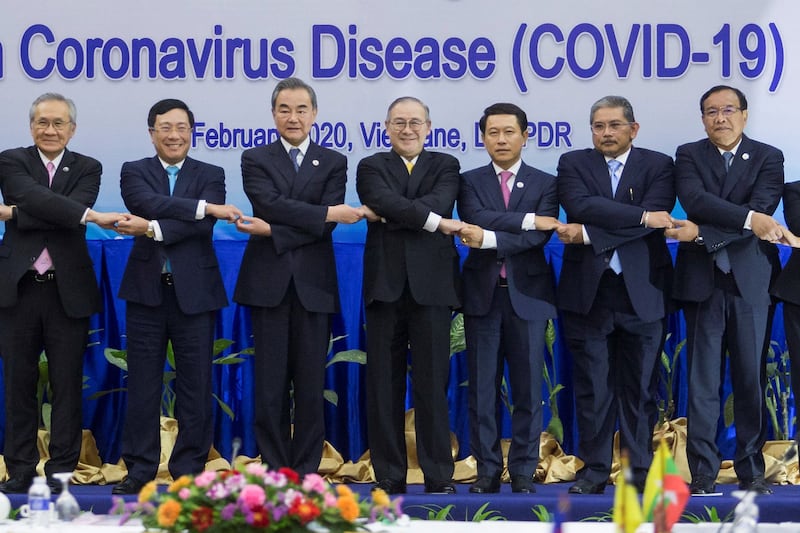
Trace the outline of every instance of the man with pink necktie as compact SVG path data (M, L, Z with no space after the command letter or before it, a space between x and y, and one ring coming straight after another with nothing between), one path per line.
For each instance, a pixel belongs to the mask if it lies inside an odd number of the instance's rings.
M35 146L7 150L0 155L0 185L5 205L0 206L0 220L5 221L5 232L0 249L0 353L3 357L6 416L4 453L9 479L0 485L0 491L10 493L27 492L40 459L36 445L40 416L36 393L39 374L39 354L44 350L48 358L52 408L49 459L44 467L52 492L60 492L62 485L51 476L55 473L73 471L77 465L81 446L83 355L87 345L90 316L103 308L93 265L85 240L85 223L92 222L110 230L123 217L117 213L98 213L91 208L97 198L102 168L97 160L68 150L66 146L76 130L76 110L73 102L58 94L46 93L36 99L30 108L30 129Z

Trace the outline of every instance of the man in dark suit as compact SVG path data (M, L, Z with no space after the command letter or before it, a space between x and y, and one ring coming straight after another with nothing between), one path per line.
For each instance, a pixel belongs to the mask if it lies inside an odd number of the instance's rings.
M771 216L780 201L784 181L782 153L774 147L751 140L742 133L748 117L746 97L737 88L716 85L701 96L700 107L707 138L680 146L676 155L676 180L678 196L689 220L677 222L678 228L667 232L668 236L682 241L678 248L674 297L683 302L687 326L689 388L687 457L692 475L691 491L695 494L714 493L720 462L716 439L720 407L720 382L728 351L733 386L737 449L734 464L741 488L764 494L772 492L764 478L764 460L762 456L764 413L763 371L761 361L770 303L769 286L773 270L769 259L774 252L766 241L776 241L782 237L781 228Z
M594 149L577 150L563 155L558 163L558 184L559 198L570 223L556 228L560 239L566 243L558 292L558 304L563 313L563 328L569 350L572 354L579 440L578 455L585 463L569 492L576 494L602 493L609 477L612 459L612 444L615 426L619 426L621 447L628 450L635 484L641 492L651 460L652 418L655 408L651 385L664 333L663 320L666 310L667 288L672 272L672 261L660 228L672 227L671 211L675 201L672 160L668 155L632 146L639 129L630 101L620 96L607 96L593 103L590 120Z
M52 492L61 492L61 483L51 477L55 473L73 471L77 465L81 446L83 357L88 338L90 316L103 309L95 273L85 240L85 224L90 221L109 229L122 217L116 213L99 213L91 209L98 194L102 169L98 160L67 150L66 146L76 131L76 110L73 102L59 94L47 93L35 99L30 110L30 130L35 146L8 150L0 154L0 185L5 203L0 210L0 219L5 221L5 232L0 250L0 352L3 356L6 416L4 456L10 479L0 485L0 491L10 493L27 492L40 459L37 449L37 433L40 417L36 394L39 371L39 356L44 348L48 360L52 405L49 459L44 468Z
M433 493L455 493L452 477L454 466L449 437L447 386L449 370L449 336L451 308L459 305L458 286L458 256L451 236L463 224L450 218L459 187L459 163L453 156L424 150L423 146L431 125L428 107L416 97L400 97L389 106L385 124L393 150L363 158L357 169L357 189L369 222L364 255L364 294L366 305L367 342L367 413L370 453L378 488L390 494L406 492L407 460L404 432L405 395L409 344L412 352L413 399L415 408L417 454L425 479L425 491Z
M558 201L555 177L525 164L520 156L528 135L527 114L515 104L499 103L486 108L479 124L484 144L492 162L463 174L458 202L459 218L468 225L459 232L462 242L472 248L463 266L463 305L469 373L469 406L472 454L477 461L478 479L469 489L474 493L499 493L503 465L498 418L500 407L500 390L505 360L509 368L509 380L514 407L512 417L512 438L508 458L508 468L513 492L534 493L533 478L538 462L542 415L541 399L544 338L547 321L556 316L554 279L544 254L544 247L558 223Z
M187 157L195 117L185 103L175 99L166 99L153 104L146 121L157 156L122 164L120 185L122 197L130 213L118 226L118 232L135 237L118 295L127 302L128 396L122 455L128 470L127 477L112 490L113 494L136 494L145 483L156 477L161 452L159 426L164 366L168 341L172 342L176 368L176 416L180 430L168 464L172 478L203 472L213 438L212 383L211 367L216 311L228 304L212 240L216 219L235 220L241 213L235 206L225 205L224 169Z
M303 475L318 471L324 442L324 372L330 334L330 316L338 310L339 301L336 268L331 235L337 223L355 223L363 217L362 210L344 204L347 163L345 156L312 142L308 136L317 114L317 99L314 89L298 78L288 78L276 84L271 101L273 118L281 139L273 143L245 151L242 156L243 189L252 203L254 216L241 218L236 228L250 235L239 274L234 300L250 307L255 341L255 434L262 461L272 468L289 467Z

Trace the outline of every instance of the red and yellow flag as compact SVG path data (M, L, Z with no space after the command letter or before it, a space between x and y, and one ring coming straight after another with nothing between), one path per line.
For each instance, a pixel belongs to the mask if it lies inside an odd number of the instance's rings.
M679 473L672 456L664 439L662 439L658 448L647 476L643 499L644 518L652 522L655 508L659 503L663 506L666 522L665 526L667 531L671 530L672 526L678 521L685 507L689 497L689 490Z

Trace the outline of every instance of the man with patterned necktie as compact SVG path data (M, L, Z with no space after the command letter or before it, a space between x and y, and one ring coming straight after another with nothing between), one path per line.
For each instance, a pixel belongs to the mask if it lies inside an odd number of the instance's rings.
M127 477L112 489L112 494L134 494L157 475L161 453L159 419L161 412L162 379L168 341L172 342L176 368L175 392L178 435L167 466L173 478L203 472L213 438L212 381L212 356L216 311L228 303L213 244L213 230L217 219L233 222L242 214L235 206L225 204L225 176L222 168L188 157L195 116L183 101L167 98L152 105L147 118L148 129L157 156L124 163L121 170L120 190L129 213L117 226L120 233L135 237L118 295L126 301L128 381L128 398L121 454L127 468Z
M611 470L614 429L619 426L621 447L628 450L635 486L642 492L652 458L651 439L655 402L651 395L651 385L664 335L663 319L667 310L668 288L672 275L672 263L662 229L672 227L673 221L669 213L675 202L672 159L668 155L632 146L639 129L630 101L621 96L607 96L592 104L590 115L590 126L594 148L574 151L562 155L558 165L558 189L560 201L567 215L568 223L555 228L560 240L566 244L558 290L558 300L566 342L572 356L579 442L578 453L585 465L576 475L577 482L568 490L574 494L603 493Z
M76 131L76 109L73 101L55 93L46 93L36 99L30 109L30 130L35 146L8 150L0 154L0 187L6 205L0 206L0 220L5 221L5 232L0 250L0 353L3 358L6 418L4 454L9 479L0 485L0 491L11 493L27 492L40 459L37 449L37 434L40 418L36 392L39 375L39 356L43 349L48 358L52 408L49 458L44 467L52 493L61 492L61 484L51 476L55 473L73 471L77 465L81 446L83 356L86 349L91 315L102 310L101 298L85 238L85 226L88 221L110 230L123 216L118 213L100 213L91 209L99 190L102 168L97 160L68 150L66 146Z
M674 298L683 302L687 328L688 377L689 387L687 459L692 476L690 489L693 494L713 494L720 465L720 457L716 442L720 405L720 383L728 351L735 401L736 449L734 464L740 488L766 494L772 492L764 477L765 466L762 448L765 438L765 415L762 356L770 316L769 287L776 268L777 250L768 241L778 241L782 236L781 228L772 216L782 196L784 179L783 154L777 148L749 139L743 132L748 117L747 100L740 90L727 86L714 86L700 98L701 115L707 138L680 146L676 154L676 186L679 199L689 220L675 222L678 228L665 233L681 242L677 254Z

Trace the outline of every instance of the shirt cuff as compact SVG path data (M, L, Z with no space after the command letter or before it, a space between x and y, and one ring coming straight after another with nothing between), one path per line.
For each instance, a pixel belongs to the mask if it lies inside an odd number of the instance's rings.
M528 213L523 217L522 225L521 229L527 231L534 230L536 229L535 224L535 213Z
M80 224L85 226L87 224L86 219L90 210L90 208L86 208L80 220ZM13 210L12 212L12 217L13 215Z
M750 210L747 215L743 228L743 229L748 230L752 230L751 224L753 213L754 215L754 210Z
M483 240L480 249L497 249L497 243L496 232L489 230L484 230L483 235Z
M195 218L197 220L202 220L206 215L205 211L206 209L207 201L205 200L199 200L198 203L196 211Z
M153 225L154 235L153 240L156 241L163 242L164 238L158 220L153 220Z
M587 231L585 225L581 225L582 234L583 238L583 243L584 245L588 245L592 244L590 239Z
M440 222L442 218L441 216L433 212L430 212L426 221L424 225L423 224L423 229L427 231L432 233L437 231Z

